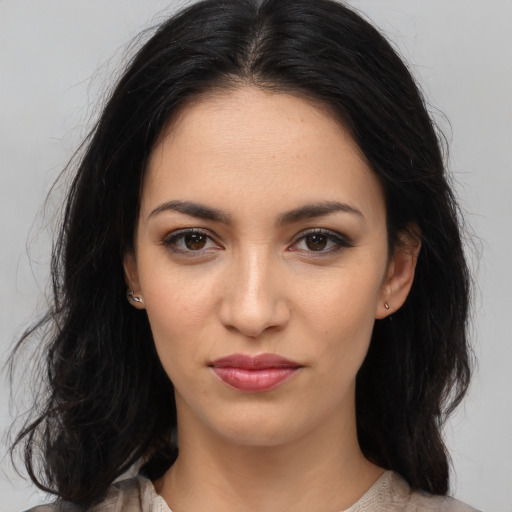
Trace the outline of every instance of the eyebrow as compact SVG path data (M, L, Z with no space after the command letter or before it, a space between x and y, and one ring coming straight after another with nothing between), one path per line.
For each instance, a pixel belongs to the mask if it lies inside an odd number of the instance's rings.
M361 211L345 203L335 202L323 202L308 204L283 213L277 218L277 225L281 226L294 223L299 221L323 216L337 212L341 212L353 214L358 216L365 220L365 218ZM227 224L231 224L232 220L230 215L218 209L201 204L189 201L172 200L164 203L157 207L149 214L148 219L166 211L176 211L193 217Z
M148 219L157 215L160 213L171 210L180 212L190 216L202 219L210 220L226 224L231 224L231 217L229 214L225 213L218 209L190 201L172 200L174 201L169 201L162 204L153 210L148 217Z
M289 211L282 214L278 217L277 224L280 226L297 222L301 220L319 217L338 212L343 212L353 214L358 216L365 220L365 218L361 211L350 205L345 203L335 202L324 202L318 203L308 204Z

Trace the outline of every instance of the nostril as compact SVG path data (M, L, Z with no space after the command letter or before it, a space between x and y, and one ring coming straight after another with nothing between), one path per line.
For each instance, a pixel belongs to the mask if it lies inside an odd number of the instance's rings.
M221 310L221 321L226 329L239 332L245 336L252 338L256 338L265 332L272 330L280 330L287 325L290 316L288 307L283 303L268 303L264 306L261 305L256 308L245 305L241 301L225 302Z

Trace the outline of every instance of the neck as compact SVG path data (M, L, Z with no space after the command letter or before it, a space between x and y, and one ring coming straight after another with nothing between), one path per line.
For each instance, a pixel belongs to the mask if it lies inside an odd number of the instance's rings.
M156 484L156 488L174 512L187 512L192 510L270 512L293 510L297 512L320 510L338 512L346 509L360 498L382 473L382 469L370 463L361 453L357 440L355 420L347 422L346 416L343 422L333 420L327 422L319 429L283 445L273 446L251 446L234 443L206 429L199 423L192 426L191 421L186 421L187 428L179 431L180 453L176 462Z

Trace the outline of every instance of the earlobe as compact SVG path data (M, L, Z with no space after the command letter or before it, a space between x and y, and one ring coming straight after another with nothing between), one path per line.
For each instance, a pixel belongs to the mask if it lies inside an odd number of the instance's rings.
M138 275L136 259L134 253L131 251L126 253L123 258L123 264L125 277L125 281L127 285L127 298L131 305L139 309L145 309L144 300L142 296Z
M388 266L387 276L385 281L382 286L381 299L378 303L375 318L380 319L385 318L399 309L404 303L409 293L413 283L416 266L421 246L420 237L411 229L401 233L393 254Z

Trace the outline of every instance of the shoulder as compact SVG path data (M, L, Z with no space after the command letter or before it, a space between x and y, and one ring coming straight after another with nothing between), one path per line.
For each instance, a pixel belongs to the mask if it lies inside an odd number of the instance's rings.
M373 512L387 512L391 510L394 512L478 512L477 510L455 499L445 496L432 495L422 491L415 491L411 489L406 481L399 475L391 471L386 471L365 495L356 503L345 512L366 512L370 510Z
M88 508L86 512L152 512L152 505L156 494L152 483L147 479L139 475L138 477L124 480L114 483L108 488L106 496L100 503ZM82 508L76 506L68 503L58 503L60 504L42 505L28 510L25 512L84 512Z
M392 496L396 504L396 509L405 512L478 512L476 509L452 497L433 495L423 491L413 491L402 477L395 473L391 473L390 478L390 486L393 490Z

